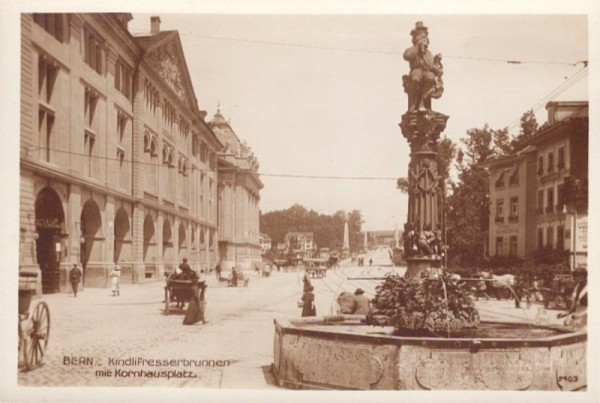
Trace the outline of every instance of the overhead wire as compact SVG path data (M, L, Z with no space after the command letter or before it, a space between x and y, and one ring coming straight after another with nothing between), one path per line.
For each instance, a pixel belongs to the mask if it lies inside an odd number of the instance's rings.
M38 147L27 150L30 153L49 150L54 152L94 159L127 163L134 165L160 167L172 169L176 169L176 165L171 165L158 163L139 161L135 161L128 159L123 159L78 152L53 148L41 147ZM397 177L369 176L337 176L315 175L274 174L257 172L258 176L274 177L293 178L343 180L397 180ZM188 168L192 171L207 172L214 172L214 170L191 166Z
M543 106L549 101L556 98L574 85L578 82L584 77L588 74L587 63L586 63L583 68L579 70L553 90L538 101L528 110L535 112ZM520 122L521 116L510 123L507 127L509 132L517 126Z
M401 55L404 53L399 51L377 50L333 47L334 46L324 46L308 44L297 44L284 42L257 40L207 35L197 34L179 31L179 35L195 37L206 39L265 45L273 46L333 51L361 53L376 54ZM493 62L500 62L510 64L534 64L561 65L576 66L577 63L531 60L521 60L507 59L491 58L467 56L444 55L444 58L469 60Z

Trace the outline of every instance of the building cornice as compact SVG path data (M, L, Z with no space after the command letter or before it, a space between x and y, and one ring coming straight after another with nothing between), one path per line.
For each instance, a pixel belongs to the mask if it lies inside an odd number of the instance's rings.
M188 220L197 224L206 226L211 228L217 230L217 225L187 214L181 212L177 210L146 199L138 198L134 197L129 194L108 188L98 183L91 182L70 174L53 169L50 167L37 163L26 157L21 157L20 164L22 170L26 169L36 174L39 174L51 179L68 184L73 184L79 186L83 189L91 191L95 193L111 196L131 203L135 205L138 204L181 218Z

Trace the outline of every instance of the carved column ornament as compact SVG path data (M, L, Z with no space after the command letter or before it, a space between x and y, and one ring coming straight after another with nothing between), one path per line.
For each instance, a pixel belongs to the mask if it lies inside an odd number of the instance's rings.
M408 264L407 277L418 275L422 265L419 261L424 259L439 264L439 248L434 247L434 233L441 233L442 215L439 204L443 194L442 184L437 165L437 146L441 133L445 130L448 116L431 110L431 98L439 98L443 92L441 55L433 56L428 50L429 43L427 27L421 22L417 22L415 28L411 32L413 46L405 51L404 57L410 64L410 74L403 77L404 88L408 95L408 110L403 116L399 125L402 133L409 143L411 151L408 172L408 212L405 227L406 232L405 249Z

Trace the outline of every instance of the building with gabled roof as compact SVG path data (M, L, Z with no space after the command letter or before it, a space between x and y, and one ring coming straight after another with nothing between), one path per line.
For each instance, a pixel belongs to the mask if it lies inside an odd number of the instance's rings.
M22 13L21 17L20 196L20 246L19 271L38 273L40 292L49 293L69 290L67 271L76 263L83 268L83 287L107 287L110 268L116 263L122 267L121 282L134 283L160 279L185 257L195 270L215 267L217 260L217 154L224 147L204 120L206 113L200 110L177 31L160 31L160 17L152 17L149 33L133 37L126 26L132 17L130 13Z
M571 269L587 262L587 241L589 134L588 101L568 102L560 101L547 103L548 120L528 142L526 146L515 154L487 161L484 165L488 168L490 175L490 207L487 256L514 256L524 259L531 258L535 252L569 251Z

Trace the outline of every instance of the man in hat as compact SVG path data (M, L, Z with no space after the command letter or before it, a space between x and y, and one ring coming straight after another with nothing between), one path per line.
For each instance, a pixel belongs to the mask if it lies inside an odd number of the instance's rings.
M79 268L77 263L74 263L72 268L69 273L69 277L72 287L74 295L74 297L77 297L78 285L80 281L82 276L82 272Z
M353 314L362 315L366 315L370 313L370 304L368 298L364 294L364 290L358 288L355 292L354 298L355 306Z
M409 103L408 112L427 110L431 109L430 99L434 91L439 78L442 74L441 55L434 57L428 49L429 44L428 33L428 28L424 26L422 22L417 22L415 27L411 32L413 46L407 49L403 55L404 59L408 61L411 69L409 75L404 80L405 89L409 97ZM438 89L439 95L435 97L442 96Z

